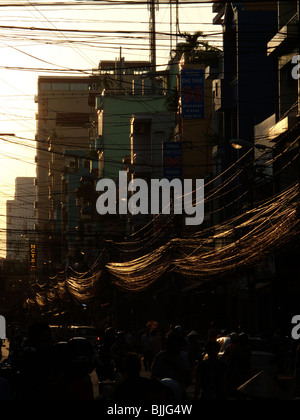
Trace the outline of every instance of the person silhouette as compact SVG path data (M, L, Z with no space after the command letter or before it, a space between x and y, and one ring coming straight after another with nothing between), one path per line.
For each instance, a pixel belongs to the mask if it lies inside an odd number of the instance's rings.
M161 380L167 378L174 380L179 384L182 390L183 399L186 393L186 387L191 384L192 378L192 368L190 362L188 353L184 350L186 346L186 338L175 332L167 335L165 350L158 353L155 357L152 368L152 378L157 378Z
M207 341L205 348L205 352L208 356L205 360L200 361L196 368L195 376L196 378L195 399L208 400L223 400L227 399L227 375L228 369L226 364L223 360L219 359L218 355L220 348L220 344L216 341Z
M27 338L24 342L20 354L14 361L13 369L15 373L13 383L13 390L16 399L25 400L49 400L51 393L50 391L51 387L54 360L53 355L53 345L51 329L48 323L42 321L29 325Z
M168 388L155 379L146 378L141 376L141 360L139 355L131 352L124 357L123 364L124 380L116 387L115 399L117 402L129 404L137 404L154 401L165 401L171 394Z

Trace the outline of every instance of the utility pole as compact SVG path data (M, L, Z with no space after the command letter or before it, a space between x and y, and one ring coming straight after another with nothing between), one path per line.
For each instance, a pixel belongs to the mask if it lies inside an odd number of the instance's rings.
M178 35L180 31L179 28L179 0L169 0L170 8L170 52L172 55L173 45L173 10L172 3L176 4L175 5L175 49L177 45Z
M152 81L152 93L156 92L155 91L155 84L156 62L156 22L155 18L156 10L157 12L159 6L158 3L159 0L148 0L148 7L150 14L149 25L150 47L150 61L151 65Z
M176 6L176 27L175 34L176 32L175 39L175 47L177 47L178 40L178 36L180 32L179 25L179 0L175 0Z
M172 0L169 0L170 4L170 53L172 53L173 48L172 39L173 41L172 30L172 16L173 18L172 13Z

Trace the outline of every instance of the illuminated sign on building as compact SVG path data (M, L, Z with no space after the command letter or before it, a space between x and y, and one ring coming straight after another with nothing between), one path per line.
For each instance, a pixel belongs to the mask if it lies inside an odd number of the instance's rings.
M36 244L30 244L30 269L31 271L35 271L36 269Z
M164 178L169 179L179 178L180 180L182 177L182 142L164 142L163 147L163 164Z
M183 119L204 119L204 70L200 69L182 69L181 72L181 110Z

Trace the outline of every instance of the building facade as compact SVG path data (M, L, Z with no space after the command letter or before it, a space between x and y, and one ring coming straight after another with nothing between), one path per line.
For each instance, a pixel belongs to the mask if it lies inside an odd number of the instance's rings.
M215 2L213 9L217 13L214 23L223 27L223 54L221 62L222 67L218 77L213 82L214 112L221 114L222 123L219 144L217 144L214 153L221 173L227 171L222 177L223 181L232 177L238 161L249 152L249 147L237 150L232 147L232 141L237 139L249 144L254 144L254 127L273 114L277 114L277 72L273 61L267 54L267 44L277 31L277 23L276 2L228 2L224 4ZM228 193L219 200L218 207L224 209L218 216L220 220L225 220L241 212L246 203L252 201L252 196L246 193L251 182L251 174L247 174L250 176L236 177L228 185ZM243 166L253 159L253 154L249 153L242 161Z
M15 196L13 200L7 200L6 207L6 225L7 229L6 248L6 259L17 262L28 263L28 269L29 271L30 257L30 245L35 243L34 233L35 217L34 205L35 197L35 192L34 177L17 177L15 180Z
M113 180L119 189L119 172L134 170L136 161L133 150L132 118L141 118L140 123L135 126L134 134L138 136L138 129L141 130L139 134L145 141L140 150L144 149L144 155L150 168L152 159L152 153L162 154L162 136L155 129L149 130L146 120L153 120L160 121L160 129L164 134L164 141L174 132L174 115L165 111L166 97L163 93L162 82L159 78L155 83L156 89L153 93L153 83L147 76L146 70L149 70L149 63L139 62L129 62L127 67L121 68L116 63L115 70L111 70L112 62L104 63L100 62L101 72L111 71L110 78L113 82L109 88L104 90L101 96L97 96L96 107L98 116L97 137L91 144L90 153L94 155L94 167L92 172L94 180L92 189L96 192L96 184L98 179L103 178ZM127 217L123 215L108 215L98 217L100 236L107 238L122 238L128 234L130 230ZM158 147L156 141L159 136L161 142ZM131 174L128 178L130 181Z
M264 168L264 176L268 175L267 171L269 168L269 180L271 172L272 194L282 194L294 186L299 190L299 137L300 133L299 116L299 99L300 95L298 69L300 44L299 39L299 1L277 1L277 27L276 34L267 42L267 56L273 61L278 77L278 90L277 113L273 113L259 125L255 127L256 141L257 144L263 136L266 145L272 156L272 172L266 162ZM294 240L280 253L275 253L272 259L273 275L264 278L269 280L268 287L272 297L272 303L274 310L274 323L283 328L289 325L291 319L298 311L297 297L299 293L299 282L300 270L297 262L299 258L299 249L298 242ZM299 215L297 211L295 221L296 225L294 230L298 231ZM298 209L299 193L294 205Z
M61 196L62 174L75 172L76 166L76 152L83 149L89 151L90 133L94 108L91 96L99 87L91 77L54 77L40 76L38 80L38 93L35 99L38 104L36 138L37 149L36 160L36 200L35 204L36 212L36 229L38 248L38 271L49 270L49 264L53 265L60 264L62 260L62 237L68 233L63 230L62 219L62 201ZM69 209L64 208L64 219ZM68 150L68 156L65 155L65 150ZM71 151L75 151L72 158Z
M154 95L152 103L148 94L152 93L153 86L150 79L142 79L141 74L150 70L149 62L127 62L122 58L113 61L100 61L98 70L94 76L80 77L39 77L36 101L38 105L36 140L37 146L36 163L37 167L35 208L36 212L36 222L35 226L38 246L38 270L46 275L55 270L80 261L85 249L89 249L94 254L99 252L98 227L97 223L95 185L98 179L105 177L116 179L119 171L125 167L123 161L124 157L130 154L130 123L131 113L141 109L162 109L163 96ZM108 219L105 224L108 230L110 224ZM102 109L105 102L105 117ZM114 222L111 229L115 230Z

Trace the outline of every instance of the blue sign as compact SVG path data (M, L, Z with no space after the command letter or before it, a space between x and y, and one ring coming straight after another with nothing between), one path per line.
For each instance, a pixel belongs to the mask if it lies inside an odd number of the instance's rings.
M163 177L170 180L176 178L181 179L182 175L182 142L164 142L163 147Z
M182 69L181 72L181 110L183 119L204 119L204 69Z

